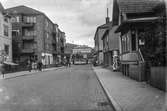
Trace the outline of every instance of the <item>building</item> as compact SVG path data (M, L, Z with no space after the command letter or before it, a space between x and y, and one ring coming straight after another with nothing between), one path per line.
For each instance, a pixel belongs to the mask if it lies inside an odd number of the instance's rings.
M54 24L45 14L41 12L36 10L29 7L23 6L16 6L18 7L13 7L5 10L11 15L12 27L13 46L13 58L15 62L20 63L26 63L27 60L36 61L37 61L41 60L44 65L48 65L55 64L57 60L55 60L57 55L56 51L58 51L58 47L59 39L62 34L59 34L58 27L58 25Z
M54 24L53 28L53 32L52 35L53 33L52 40L52 46L53 60L53 64L58 64L59 60L58 62L58 25L56 24Z
M91 56L92 50L93 49L89 47L84 45L80 45L76 47L75 46L72 50L73 58L75 61L85 61L86 62L87 60L87 64Z
M161 89L165 89L165 69L161 68L163 69L162 71L158 71L159 75L153 73L158 72L152 69L155 67L165 67L166 62L165 64L166 53L165 48L166 44L165 31L166 19L165 4L163 0L114 0L113 13L113 25L119 25L115 32L121 34L119 38L121 47L120 48L120 52L121 54L120 58L122 69L123 74L139 81L146 81Z
M81 54L87 53L91 53L91 49L92 50L90 47L84 46L78 46L72 49L74 50L72 50L73 54L83 53Z
M10 16L8 15L9 14L4 12L4 8L0 2L0 30L1 28L0 33L0 62L2 63L7 62L11 63L12 61L12 35L11 37L12 27L10 21Z
M57 45L58 43L57 47L58 57L59 63L62 63L65 55L63 54L65 54L65 50L66 38L65 33L63 32L59 29L58 28L58 32Z
M73 49L78 46L78 45L70 43L66 43L65 48L65 55L70 56L72 56L73 52Z
M103 64L104 62L103 46L102 36L104 35L105 29L107 27L103 27L103 25L99 26L98 26L96 30L94 38L95 47L94 50L95 48L95 53L98 64Z
M104 61L104 65L107 66L113 66L115 64L117 68L119 66L117 65L119 64L115 63L115 59L118 58L119 54L119 34L116 34L115 31L117 27L118 26L114 26L113 27L112 22L109 22L104 25L102 26L107 27L109 28L106 28L103 37L102 35L103 45Z

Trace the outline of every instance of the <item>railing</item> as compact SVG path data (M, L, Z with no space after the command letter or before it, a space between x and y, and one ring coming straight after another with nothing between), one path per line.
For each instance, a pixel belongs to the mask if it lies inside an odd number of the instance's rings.
M33 27L35 23L29 23L23 22L22 25L24 27Z
M30 49L22 49L22 53L34 53L35 49L34 49L28 48Z
M142 61L142 62L146 62L145 61L140 49L139 50L138 52L140 57Z
M34 36L23 36L23 40L34 40Z

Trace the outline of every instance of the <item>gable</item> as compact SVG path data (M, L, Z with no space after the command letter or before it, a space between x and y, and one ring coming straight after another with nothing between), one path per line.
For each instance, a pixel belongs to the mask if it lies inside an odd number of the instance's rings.
M152 12L154 7L163 3L163 0L117 0L118 2L119 10L124 13L141 13Z

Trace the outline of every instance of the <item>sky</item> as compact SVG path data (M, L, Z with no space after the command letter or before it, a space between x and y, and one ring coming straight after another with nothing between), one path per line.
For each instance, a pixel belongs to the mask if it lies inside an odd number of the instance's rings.
M94 37L96 29L99 25L101 25L105 23L105 18L107 15L107 6L109 9L109 14L110 20L112 17L112 0L0 0L0 1L4 7L4 8L8 8L20 5L24 5L38 10L46 14L53 22L58 24L60 29L66 34L66 40L67 42L81 45L87 45L91 47L94 47Z

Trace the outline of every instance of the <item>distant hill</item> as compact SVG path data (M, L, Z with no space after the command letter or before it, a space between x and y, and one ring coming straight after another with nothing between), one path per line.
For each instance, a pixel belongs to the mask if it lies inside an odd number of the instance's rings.
M70 43L66 43L65 50L66 55L67 54L71 54L72 53L72 49L78 46L80 46L75 44Z

